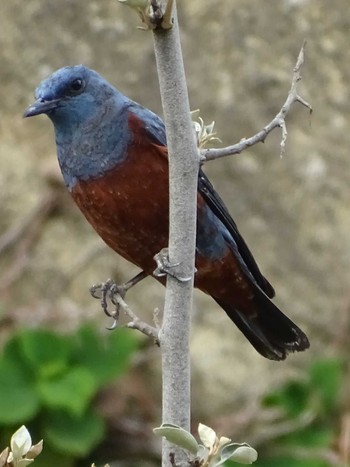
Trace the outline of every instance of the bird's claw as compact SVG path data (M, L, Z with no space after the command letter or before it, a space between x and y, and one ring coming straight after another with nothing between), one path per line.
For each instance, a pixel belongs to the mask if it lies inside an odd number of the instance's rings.
M107 330L111 330L111 331L115 329L116 329L116 328L118 324L118 320L114 318L113 319L112 325L106 328Z
M112 330L117 327L119 318L121 305L118 300L118 297L124 299L127 291L144 279L147 275L146 271L142 271L123 284L117 285L111 278L104 282L96 284L90 287L90 293L93 298L100 300L101 307L106 315L107 316L113 319L113 324L106 329ZM110 313L108 306L109 301L115 306L114 310Z
M113 324L107 328L111 330L116 328L118 322L120 311L120 307L117 298L118 295L124 298L127 289L123 284L118 286L112 279L108 279L106 282L100 283L93 285L90 289L90 293L92 297L100 300L101 307L106 315L107 316L113 319ZM113 311L109 311L108 302L110 301L115 307Z
M181 275L179 270L177 269L180 264L179 262L173 264L169 259L168 248L164 248L153 257L156 262L157 266L153 273L154 277L162 277L168 275L176 279L180 282L188 282L193 277L189 276L185 276Z

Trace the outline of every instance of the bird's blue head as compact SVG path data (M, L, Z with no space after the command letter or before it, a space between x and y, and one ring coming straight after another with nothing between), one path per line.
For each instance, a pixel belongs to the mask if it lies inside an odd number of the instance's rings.
M36 101L24 111L24 117L28 117L45 114L52 120L55 129L58 157L62 172L67 185L72 188L76 180L97 177L114 166L125 157L125 149L128 143L130 136L127 124L127 112L132 102L115 88L96 72L82 65L60 68L46 79L40 83L35 92Z
M65 125L71 128L93 116L100 107L101 103L107 102L110 97L115 97L116 93L116 89L114 88L96 72L82 65L65 67L58 70L40 83L35 92L36 101L25 110L24 117L29 117L41 114L47 114L56 126Z

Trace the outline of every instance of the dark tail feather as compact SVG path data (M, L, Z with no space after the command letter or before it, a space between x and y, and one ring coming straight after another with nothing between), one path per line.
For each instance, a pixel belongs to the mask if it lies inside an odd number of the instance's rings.
M252 317L234 308L229 304L213 297L217 302L226 312L230 318L260 354L269 359L274 360L284 360L289 352L302 351L308 348L310 344L307 337L300 328L296 325L276 307L262 291L257 288L255 301L258 311L256 316Z

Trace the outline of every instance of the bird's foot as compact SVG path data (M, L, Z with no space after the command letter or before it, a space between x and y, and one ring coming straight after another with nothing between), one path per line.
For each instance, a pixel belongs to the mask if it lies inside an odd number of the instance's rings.
M90 293L92 297L100 300L101 307L106 315L107 316L113 318L113 324L107 329L113 329L117 326L120 313L120 306L116 300L116 296L118 293L121 297L125 297L125 291L123 285L119 286L111 279L109 279L105 282L96 284L90 287ZM109 301L115 306L111 312L109 309Z
M180 263L172 263L169 259L168 248L164 248L154 256L154 260L156 261L157 267L153 272L154 277L162 277L168 275L176 279L180 282L188 282L193 278L190 276L184 276L180 271Z
M117 327L121 306L118 297L124 299L127 291L147 276L147 274L143 271L128 281L122 284L118 285L111 279L109 279L105 282L99 283L94 285L90 287L90 293L93 298L100 300L101 307L106 315L107 316L113 318L113 324L107 328L111 330ZM114 308L111 312L109 309L109 301L114 305Z

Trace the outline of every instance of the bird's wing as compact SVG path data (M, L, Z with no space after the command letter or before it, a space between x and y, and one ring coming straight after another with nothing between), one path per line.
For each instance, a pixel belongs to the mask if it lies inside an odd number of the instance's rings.
M245 241L241 235L236 224L229 213L223 201L220 197L207 177L201 169L199 172L198 187L199 191L209 207L226 228L232 237L237 247L237 249L243 261L259 286L264 291L268 297L272 298L275 294L274 289L268 281L262 274L256 262Z
M265 293L268 297L272 298L275 294L274 289L268 281L262 274L253 256L238 229L236 224L229 213L224 203L203 171L199 170L198 189L203 198L210 209L226 228L232 238L235 248L234 248L241 258L239 258L253 277L258 285ZM142 122L146 137L150 139L155 145L166 147L166 135L164 123L156 114L136 103L132 102L129 110ZM163 155L167 155L166 150Z
M161 146L167 146L165 126L161 118L150 110L133 101L130 101L128 110L132 114L137 117L145 132L145 137L149 138L154 144Z

